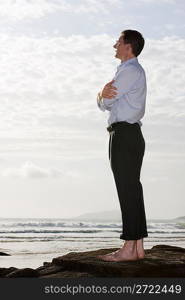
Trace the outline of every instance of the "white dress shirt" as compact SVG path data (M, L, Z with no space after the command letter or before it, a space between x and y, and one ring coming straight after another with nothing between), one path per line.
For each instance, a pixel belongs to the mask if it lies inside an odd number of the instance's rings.
M113 79L116 81L112 84L117 88L117 95L110 99L106 98L101 98L98 94L97 100L97 104L101 111L109 111L108 126L116 122L125 121L132 123L138 122L141 127L143 123L139 120L144 116L145 111L146 95L147 89L145 71L139 63L137 57L135 57L119 63L121 64L117 66L117 71Z

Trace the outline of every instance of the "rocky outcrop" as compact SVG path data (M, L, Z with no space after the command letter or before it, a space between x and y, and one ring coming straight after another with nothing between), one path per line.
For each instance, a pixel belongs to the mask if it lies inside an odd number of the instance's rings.
M39 277L39 273L38 271L31 268L25 268L21 269L16 269L6 275L7 278L13 278L17 277L15 278L22 277Z
M34 270L29 268L21 269L14 268L0 269L0 277L12 278L13 277L29 277L52 278L63 278L68 277L68 278L91 277L160 277L185 277L185 248L165 245L157 245L145 251L145 258L141 260L124 262L106 262L97 258L97 255L104 254L117 250L119 248L101 249L95 251L77 252L71 252L65 255L53 259L52 262L44 262L42 266Z
M0 252L0 256L9 256L11 255L3 252Z

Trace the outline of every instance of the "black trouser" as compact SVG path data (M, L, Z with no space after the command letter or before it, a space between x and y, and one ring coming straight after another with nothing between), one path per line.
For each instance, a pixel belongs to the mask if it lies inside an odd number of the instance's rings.
M140 181L140 174L145 148L145 141L139 124L137 123L131 124L125 121L114 123L106 129L110 132L109 143L109 158L111 167L116 185L121 210L122 220L122 234L120 235L120 239L129 240L137 240L148 236L147 229L142 185Z

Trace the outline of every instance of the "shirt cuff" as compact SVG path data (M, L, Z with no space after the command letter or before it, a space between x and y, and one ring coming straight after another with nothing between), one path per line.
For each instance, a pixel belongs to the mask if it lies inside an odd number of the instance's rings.
M98 93L97 98L97 104L99 108L103 111L107 110L106 109L105 104L104 106L103 97L99 94L101 93Z

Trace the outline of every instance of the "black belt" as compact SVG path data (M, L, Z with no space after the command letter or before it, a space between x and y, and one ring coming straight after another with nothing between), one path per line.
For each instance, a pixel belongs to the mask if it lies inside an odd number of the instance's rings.
M119 128L121 128L127 126L138 126L136 125L140 126L139 123L135 122L137 123L129 123L125 121L121 121L119 122L113 123L109 126L107 127L107 131L110 132L111 132Z

